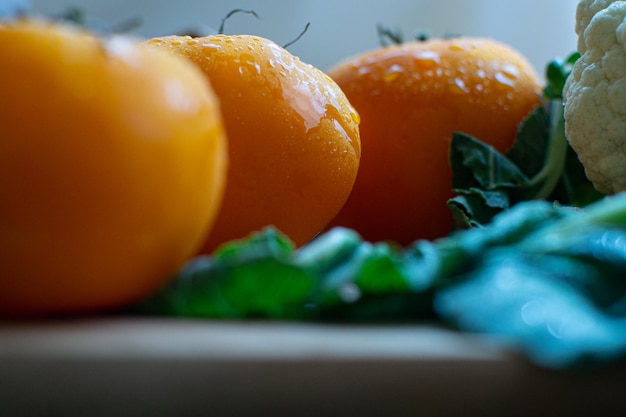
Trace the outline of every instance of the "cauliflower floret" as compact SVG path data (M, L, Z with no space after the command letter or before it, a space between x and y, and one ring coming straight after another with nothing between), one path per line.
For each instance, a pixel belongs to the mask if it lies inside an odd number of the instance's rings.
M597 189L607 195L626 190L626 1L582 0L578 5L576 30L579 35L579 50L581 57L575 64L565 86L563 93L565 106L564 111L566 137L585 168L587 176Z
M586 52L587 48L585 43L585 39L582 32L588 27L589 23L594 16L596 14L601 10L605 9L611 4L615 2L615 0L581 0L578 4L576 12L576 17L575 32L578 36L579 34L577 47L578 51L582 54Z

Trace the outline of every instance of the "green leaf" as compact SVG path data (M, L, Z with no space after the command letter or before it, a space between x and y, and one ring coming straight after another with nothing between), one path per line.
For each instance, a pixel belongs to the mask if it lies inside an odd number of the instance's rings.
M231 242L216 251L213 257L203 256L191 260L169 284L159 292L139 305L137 310L149 313L162 313L188 317L236 318L291 318L302 317L307 314L304 307L316 287L315 277L305 269L292 262L293 245L288 239L273 228L268 228L245 239Z
M533 201L522 202L494 216L491 222L481 227L457 232L452 234L447 238L436 242L437 248L444 251L448 257L459 258L467 257L469 258L480 257L482 253L495 247L516 245L533 233L544 228L548 224L556 222L570 213L571 207L562 207L545 201L537 200Z
M400 252L393 250L388 244L382 243L374 246L368 257L364 261L355 282L361 291L368 293L409 292L410 290L409 281L410 277L405 276Z
M577 207L584 207L603 198L605 195L598 191L588 179L585 174L585 170L576 153L570 146L567 151L564 170L561 180L553 194L554 200L562 201Z
M345 275L342 281L333 280L335 285L325 288L328 296L319 305L319 318L326 320L374 321L378 322L388 320L405 320L432 316L432 292L435 269L425 268L425 260L419 256L412 258L416 253L409 255L385 243L373 245L362 243L364 250L356 251L360 254L357 268L348 268L354 270L354 275L350 276ZM328 294L334 295L333 302L329 302ZM410 262L411 257L415 262Z
M438 293L435 300L435 311L448 322L466 331L479 332L491 338L506 342L509 347L525 355L532 363L552 369L569 369L610 363L623 358L626 352L626 325L623 319L613 318L594 303L591 294L574 285L569 281L591 275L593 286L601 282L598 271L594 266L575 259L520 253L516 251L503 250L489 253L477 268L465 275L464 280ZM613 269L612 274L626 274L626 268ZM619 294L625 295L622 287Z
M450 154L450 162L453 172L453 189L469 189L476 186L486 190L494 190L507 187L515 187L525 183L527 179L523 172L512 162L492 147L468 135L460 133L454 133L452 139Z
M539 173L544 165L546 152L550 138L550 118L549 107L546 103L535 108L528 117L526 117L518 129L515 141L512 147L506 154L509 159L525 174L527 178L531 178Z
M294 261L298 264L313 271L318 274L328 274L334 269L342 266L354 256L363 242L357 231L341 227L336 227L317 237L294 253Z
M544 96L548 99L563 99L563 90L568 77L572 70L574 63L580 58L580 54L578 52L574 52L564 59L556 59L552 61L547 65L545 74L547 83L544 89Z
M295 246L288 238L273 227L267 227L261 231L252 234L248 237L243 239L231 241L217 248L214 254L216 261L226 263L241 263L256 259L270 257L285 260L294 252Z
M455 133L452 139L450 154L450 163L453 173L453 188L457 196L448 201L448 205L452 212L455 223L460 228L474 227L487 223L498 213L512 205L511 196L514 190L521 187L529 181L526 175L508 158L493 148L465 134Z
M583 210L556 206L543 201L521 203L496 217L494 223L482 229L473 229L457 235L453 242L444 242L457 250L463 249L473 261L455 274L436 292L433 300L435 314L464 331L479 332L504 341L537 364L554 369L568 369L609 363L626 358L626 213L626 195L620 195L594 203Z
M447 201L447 203L453 214L453 219L457 229L464 229L474 227L478 227L491 221L493 217L504 209L510 206L510 200L507 192L502 190L496 191L483 191L476 188L472 188L468 190L464 190L458 195Z

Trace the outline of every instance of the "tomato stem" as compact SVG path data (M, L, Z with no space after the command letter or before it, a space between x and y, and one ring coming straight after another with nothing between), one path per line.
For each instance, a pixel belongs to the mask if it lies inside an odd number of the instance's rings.
M296 38L289 42L288 42L282 46L286 49L290 46L298 41L308 30L310 26L310 21L309 23L308 21L303 30Z
M218 30L218 34L224 34L224 29L226 21L235 14L239 13L243 13L250 14L257 18L258 19L260 19L259 15L253 10L241 9L237 8L239 9L234 9L229 12L221 21L221 22L220 26Z

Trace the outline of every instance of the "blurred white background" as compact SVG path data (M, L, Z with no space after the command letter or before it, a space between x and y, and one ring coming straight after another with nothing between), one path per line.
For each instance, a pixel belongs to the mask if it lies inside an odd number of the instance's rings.
M234 15L225 25L226 34L250 33L269 38L280 44L291 41L310 23L309 31L297 42L288 49L303 60L324 70L348 56L378 47L379 41L376 29L377 24L402 31L408 39L419 29L434 37L450 34L491 37L511 45L524 54L542 76L546 64L554 58L566 56L576 49L576 37L573 29L577 0L388 0L375 2L358 0L78 0L32 0L35 11L43 13L59 13L76 6L92 17L114 24L133 18L141 18L142 25L130 33L142 37L182 33L190 29L208 33L217 29L223 17L234 8L253 9L261 19L245 14Z

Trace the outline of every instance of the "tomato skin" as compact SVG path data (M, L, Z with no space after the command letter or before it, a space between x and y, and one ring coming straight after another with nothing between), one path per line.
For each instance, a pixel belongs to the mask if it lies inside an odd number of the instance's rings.
M353 57L332 67L328 73L340 86L361 117L362 158L357 179L349 199L331 225L354 228L370 241L392 240L404 245L419 239L435 239L447 235L453 229L452 216L445 202L453 196L451 171L448 160L450 141L454 132L465 132L505 152L513 143L519 123L540 101L541 86L538 76L525 58L507 46L488 39L457 38L453 39L437 39L382 48Z
M187 62L146 48L123 37L104 41L75 28L39 21L21 21L0 26L0 55L4 63L0 69L0 199L0 315L35 315L70 314L114 308L131 303L160 288L197 249L214 221L222 197L227 166L227 144L217 98L203 76Z
M305 244L325 227L345 203L355 181L360 159L359 117L335 82L320 70L303 62L270 40L252 35L218 35L197 38L174 36L151 39L148 44L188 58L202 69L219 96L229 141L230 166L224 200L217 221L204 246L203 252L211 252L224 242L244 237L269 225L276 227L298 245Z

